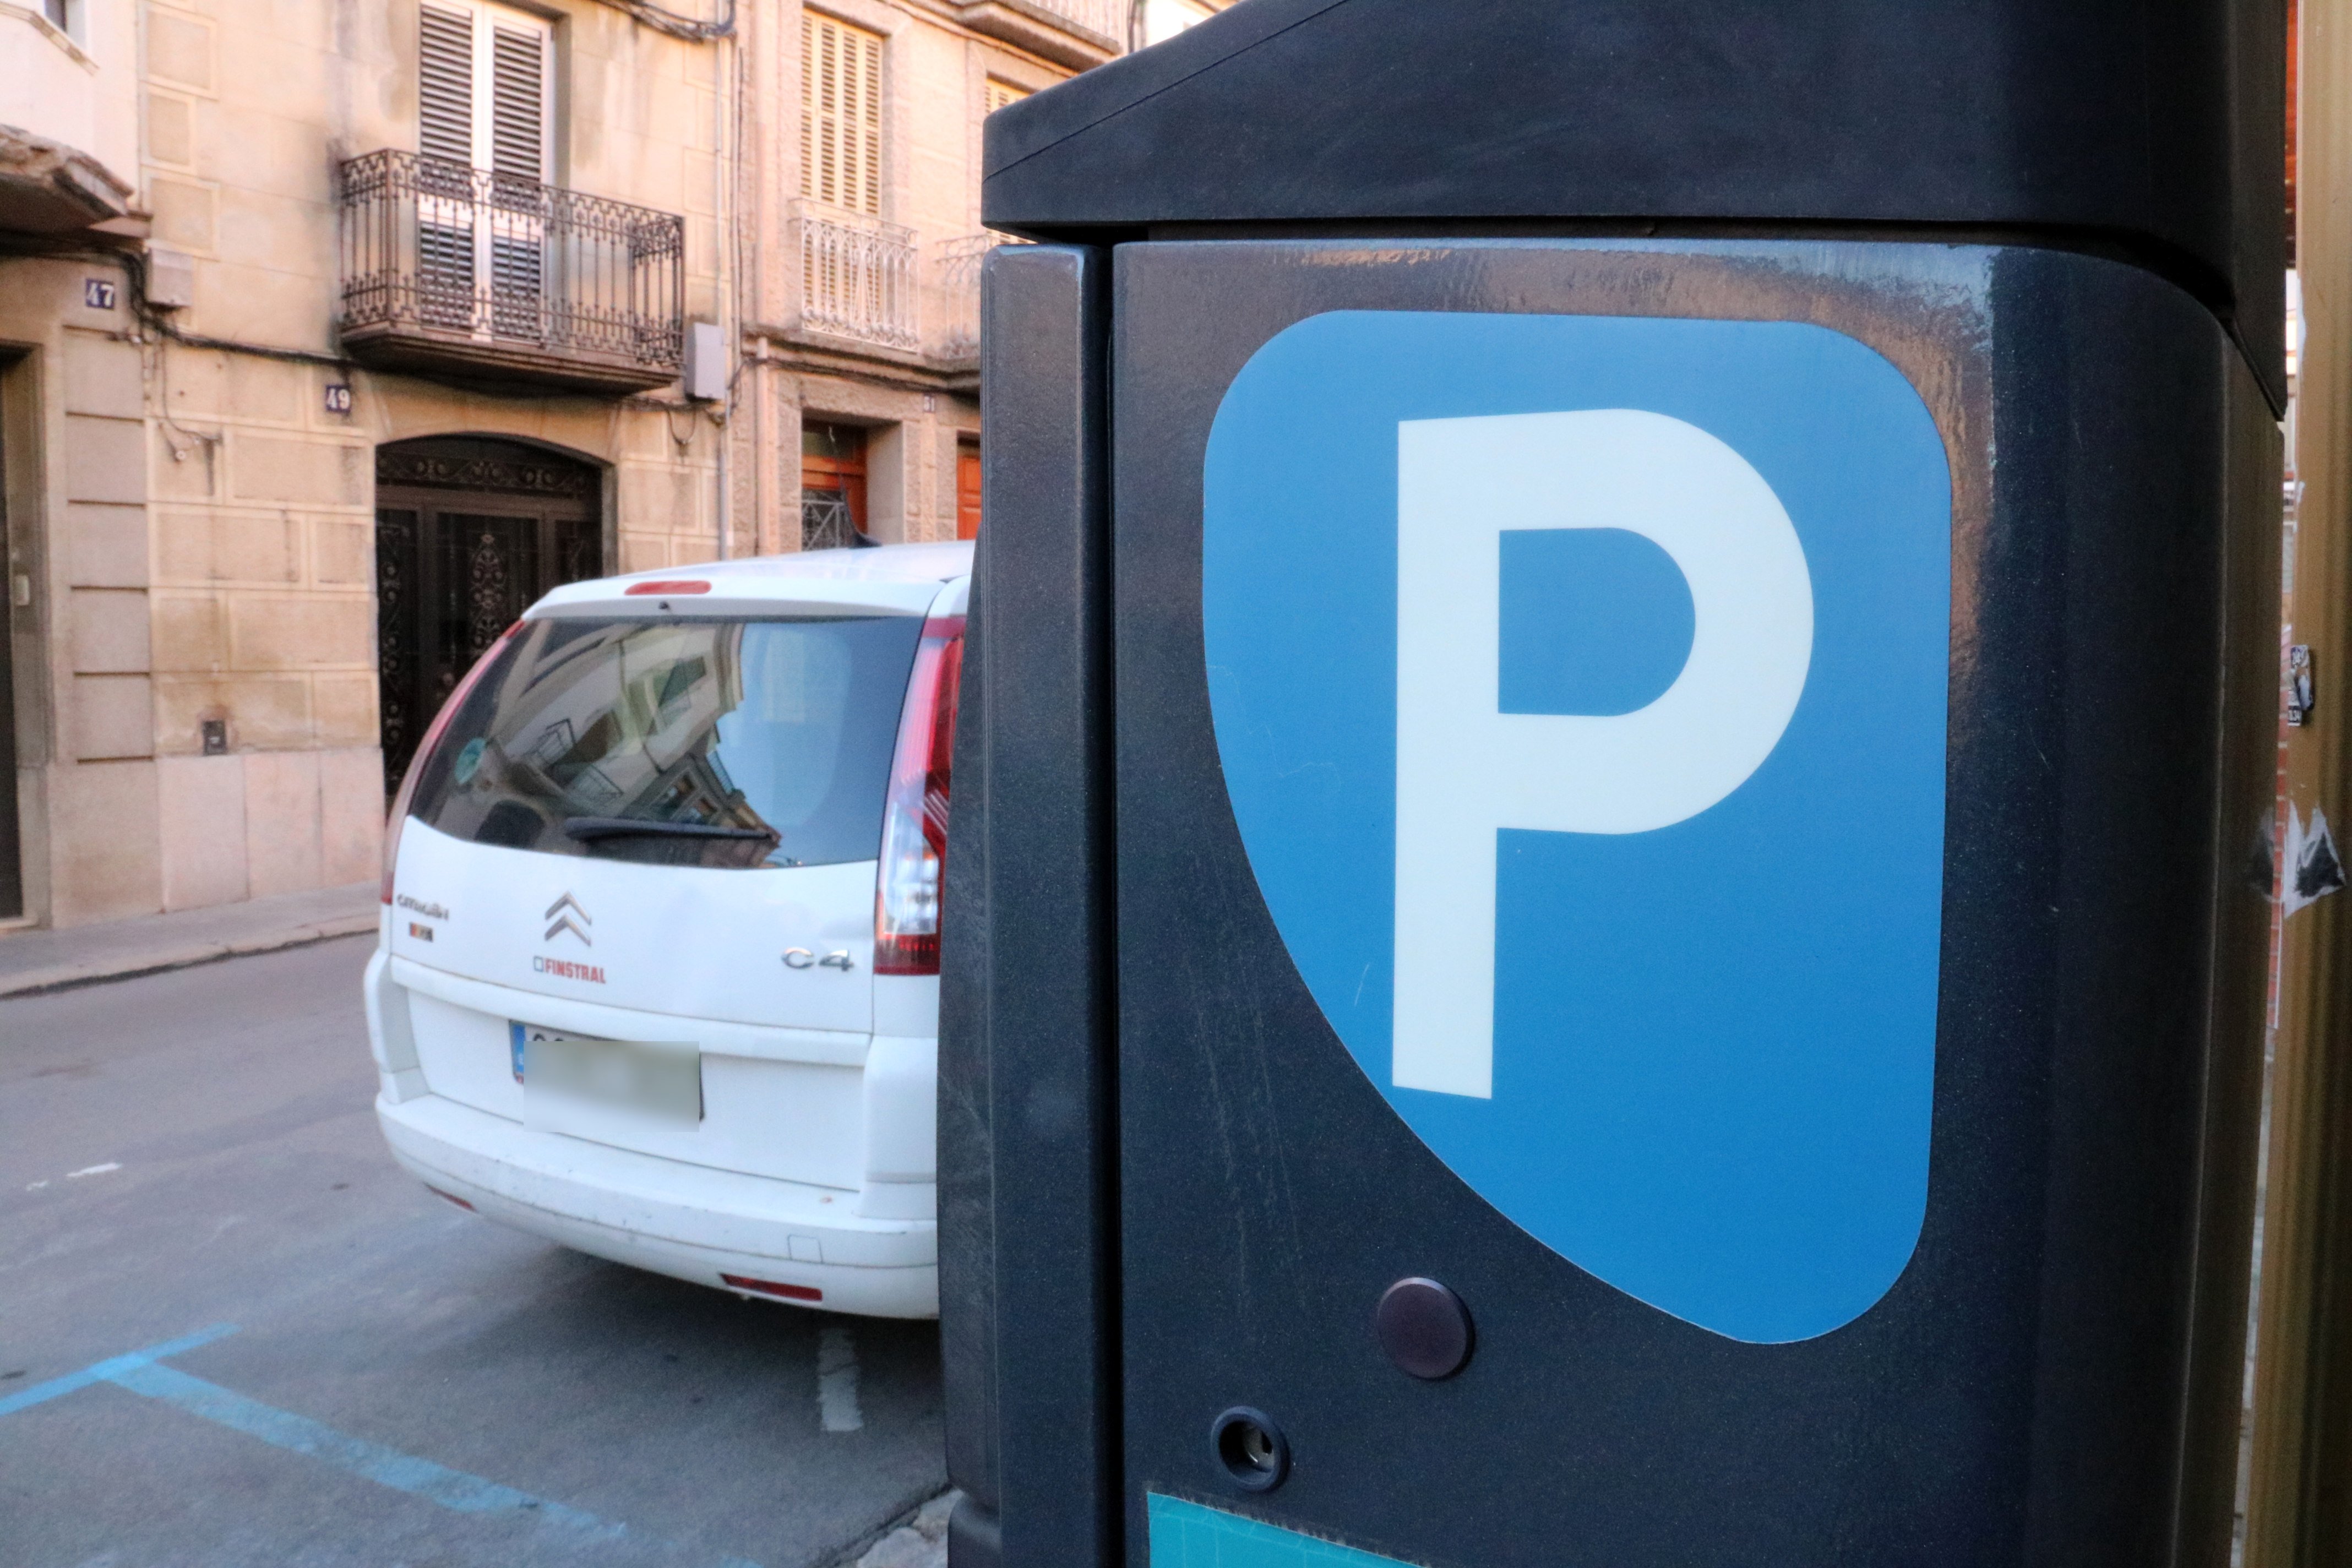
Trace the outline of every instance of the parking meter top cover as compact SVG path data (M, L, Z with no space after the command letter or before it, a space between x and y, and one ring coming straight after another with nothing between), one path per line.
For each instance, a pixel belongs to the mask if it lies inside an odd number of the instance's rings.
M1502 1215L1571 1263L1654 1307L1734 1340L1781 1342L1833 1331L1878 1301L1908 1263L1925 1215L1939 958L1950 602L1950 473L1932 416L1899 371L1853 338L1801 322L1347 310L1307 318L1265 343L1228 388L1211 430L1204 477L1202 626L1218 753L1246 855L1288 954L1342 1045L1423 1144Z
M1927 9L1865 0L1491 0L1471 6L1418 0L1251 0L1151 48L1109 62L988 117L982 221L994 229L1071 241L1133 236L1160 225L1344 223L1472 233L1480 220L1593 220L1606 224L1739 222L1751 233L1803 224L1957 226L2074 246L2086 235L2197 296L2235 336L2276 409L2284 402L2284 3L1983 0Z

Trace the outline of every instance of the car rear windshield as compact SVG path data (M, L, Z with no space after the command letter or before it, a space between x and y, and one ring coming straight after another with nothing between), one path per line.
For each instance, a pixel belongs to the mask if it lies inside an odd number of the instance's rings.
M904 616L724 620L545 620L530 623L499 653L419 768L411 815L457 839L548 853L713 868L786 868L875 859L899 716L923 621Z

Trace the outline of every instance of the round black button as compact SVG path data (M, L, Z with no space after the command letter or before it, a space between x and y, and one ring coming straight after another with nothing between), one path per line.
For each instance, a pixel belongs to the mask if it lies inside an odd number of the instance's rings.
M1453 1375L1465 1364L1473 1350L1473 1326L1469 1312L1458 1296L1442 1282L1414 1276L1396 1281L1382 1295L1375 1313L1375 1331L1382 1349L1401 1370L1422 1380L1438 1380Z

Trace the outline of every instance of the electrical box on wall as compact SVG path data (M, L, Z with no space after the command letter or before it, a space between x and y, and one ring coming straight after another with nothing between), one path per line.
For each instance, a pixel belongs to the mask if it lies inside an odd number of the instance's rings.
M185 253L155 247L148 252L144 291L148 305L160 310L179 310L194 305L194 258Z
M720 326L713 321L693 321L688 322L682 388L688 399L718 402L725 396L730 374Z

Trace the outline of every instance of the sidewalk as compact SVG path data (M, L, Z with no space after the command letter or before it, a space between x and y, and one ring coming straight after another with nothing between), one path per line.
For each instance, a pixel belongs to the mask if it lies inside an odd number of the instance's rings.
M158 972L375 930L378 920L378 884L373 880L318 891L279 895L235 904L106 922L60 931L37 931L0 937L0 998Z

